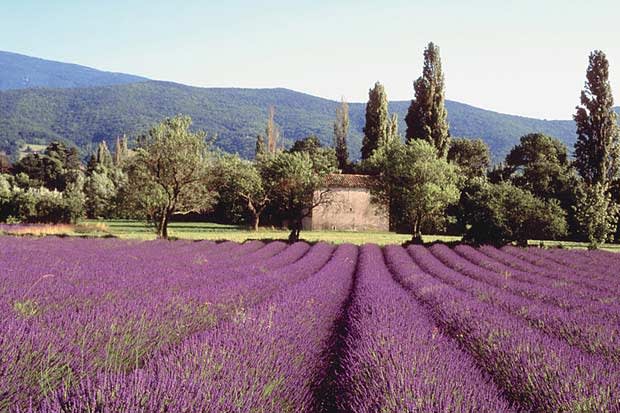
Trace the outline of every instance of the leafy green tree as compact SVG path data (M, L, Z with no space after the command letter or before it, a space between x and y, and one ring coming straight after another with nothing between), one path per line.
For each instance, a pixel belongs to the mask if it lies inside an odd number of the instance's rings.
M445 157L448 153L450 138L447 111L445 107L445 96L444 77L440 57L439 48L431 42L424 52L424 66L422 76L414 82L415 97L412 101L405 119L407 126L406 137L407 141L418 139L425 140L434 145L440 157Z
M321 144L319 140L316 136L309 136L309 137L296 141L289 151L291 153L300 152L307 153L310 157L312 161L314 169L321 170L334 170L338 169L338 162L335 150L334 148L324 147Z
M154 127L147 134L140 138L136 152L128 164L128 190L124 191L135 210L139 211L155 225L158 237L168 239L168 225L173 215L194 212L203 212L211 207L216 196L212 182L211 156L205 141L206 134L190 132L191 119L185 115L167 119Z
M388 121L388 125L386 138L386 142L400 141L401 139L399 134L398 125L398 115L394 112L389 119Z
M129 156L128 140L126 136L121 137L117 137L115 145L114 158L114 165L119 168L123 163Z
M362 160L369 159L374 151L387 139L388 129L388 107L387 96L385 92L384 87L381 83L376 82L373 88L369 90L369 99L366 106L365 125L363 129L364 137L362 142L361 155Z
M95 156L95 162L100 165L106 168L110 168L114 165L114 161L111 153L105 141L101 141L98 145L97 150Z
M263 178L256 163L250 162L242 159L237 155L223 155L216 161L215 174L215 181L220 195L220 199L224 199L228 201L232 204L240 204L244 210L250 216L250 225L253 230L258 231L260 220L261 215L268 205L270 200L270 194L267 189L273 190L273 186L267 187L263 183Z
M319 150L322 146L319 140L316 136L312 135L311 136L295 141L291 148L290 148L289 152L293 153L294 152L306 152L312 154Z
M574 184L576 176L571 164L566 146L558 140L543 134L536 133L522 136L519 144L512 148L506 158L505 165L509 173L510 178L516 186L529 191L541 199L548 199L553 198L561 200Z
M113 166L109 169L102 165L97 165L93 171L86 177L84 188L85 198L85 205L86 215L91 218L110 218L115 217L117 210L119 188L126 183L126 176L121 169Z
M342 171L349 171L349 157L347 143L349 128L349 108L347 103L342 98L341 105L336 110L336 120L333 125L334 131L334 146L338 163L338 168Z
M458 138L451 140L450 147L448 151L447 158L450 162L455 163L468 180L485 176L490 166L490 152L488 146L480 139Z
M275 107L270 105L269 110L269 114L266 128L265 133L267 140L267 151L271 154L275 154L278 148L278 144L280 143L280 130L275 120Z
M57 159L61 162L63 168L67 171L77 170L81 168L81 163L79 153L75 146L67 147L67 145L62 142L58 141L53 141L48 145L44 151L44 154L52 158Z
M281 219L287 222L290 230L289 243L298 241L304 218L310 215L315 207L331 202L331 192L323 186L324 180L326 175L335 171L332 165L315 162L308 152L280 152L271 157L265 159L261 164L261 174L266 193L271 194L271 203Z
M565 145L557 139L543 134L536 133L522 136L519 144L512 148L506 158L504 166L504 177L508 179L516 186L532 193L537 197L544 200L556 199L567 214L567 221L571 230L575 230L576 226L574 215L574 208L576 200L576 189L579 185L577 174L568 155L568 151Z
M371 162L376 170L380 171L376 186L372 190L375 199L384 205L388 205L392 213L396 212L401 215L400 219L408 224L412 234L412 242L422 242L422 229L436 230L445 225L446 221L445 211L449 206L458 202L459 196L457 167L442 158L438 158L436 149L428 142L421 140L413 140L406 144L398 140L382 145L374 154Z
M43 153L32 153L27 155L17 162L14 169L16 174L23 173L29 176L31 187L43 186L51 190L64 191L67 186L71 181L71 178L75 176L75 172L80 170L81 164L77 150L73 147L69 148L62 142L55 141L50 143Z
M577 169L587 185L601 184L607 190L612 180L618 176L619 141L620 137L617 122L617 116L613 109L614 103L609 78L609 64L605 54L601 51L595 51L590 54L585 86L581 94L581 105L577 107L577 111L574 117L577 125L577 140L575 144L575 164Z
M16 186L14 177L12 175L0 173L0 222L6 222L10 218L15 218L17 215L17 208L14 201L14 194Z
M581 102L574 117L577 125L577 140L575 144L575 165L584 182L585 187L579 195L575 212L581 235L588 239L593 247L607 239L614 230L612 223L617 221L618 208L610 197L613 183L619 179L620 139L620 132L617 122L617 116L613 108L614 103L609 78L609 64L605 54L601 51L595 51L590 54L585 86L581 93ZM585 235L584 231L592 231Z
M61 160L57 158L48 156L44 154L33 153L27 155L15 164L15 173L24 173L29 177L30 185L34 187L44 186L48 189L62 191L66 185L64 178L64 168Z
M578 224L578 234L582 240L587 240L590 244L590 248L596 248L601 244L610 240L618 221L618 205L612 201L610 194L606 191L602 184L595 184L593 185L581 185L577 194L577 198L575 208L575 217Z
M266 153L266 148L264 138L261 134L258 134L257 137L256 142L255 155L255 159L258 159Z
M530 192L516 187L508 182L492 184L479 179L477 185L471 185L462 193L459 207L460 213L459 218L462 222L462 226L466 228L464 241L480 244L504 245L515 241L520 245L527 245L528 239L555 239L566 235L567 231L566 218L566 213L560 206L557 200L544 201L536 197Z
M8 174L12 169L12 165L10 160L8 156L0 151L0 174Z

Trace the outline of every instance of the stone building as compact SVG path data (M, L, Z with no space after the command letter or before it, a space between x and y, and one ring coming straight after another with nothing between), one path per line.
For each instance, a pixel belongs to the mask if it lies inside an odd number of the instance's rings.
M386 207L371 202L370 189L373 177L367 175L333 174L326 177L325 187L330 189L332 202L315 207L311 214L303 220L303 230L337 230L360 231L389 231L389 217Z

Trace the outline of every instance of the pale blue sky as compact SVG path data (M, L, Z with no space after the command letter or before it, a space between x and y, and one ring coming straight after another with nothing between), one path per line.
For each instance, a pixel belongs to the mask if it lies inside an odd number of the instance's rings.
M593 49L604 49L611 63L611 79L617 102L620 102L620 0L554 0L366 1L341 0L288 1L110 0L0 0L0 49L46 58L199 86L285 87L333 99L344 96L351 101L366 101L368 88L377 80L385 84L389 99L412 99L412 82L421 72L423 48L431 40L441 47L448 98L492 110L551 119L571 117L584 81L588 54Z

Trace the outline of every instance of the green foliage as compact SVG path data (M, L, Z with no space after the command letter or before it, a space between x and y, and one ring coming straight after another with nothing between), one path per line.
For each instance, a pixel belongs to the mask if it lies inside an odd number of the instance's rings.
M284 89L262 89L199 88L164 82L149 81L140 83L105 87L58 89L29 89L0 92L0 148L16 160L20 144L47 143L54 140L63 139L76 145L84 153L92 152L100 140L106 140L109 146L114 143L113 138L124 134L134 137L146 132L150 126L179 113L191 115L196 129L207 130L218 135L216 146L231 153L238 153L249 160L254 157L257 134L263 134L265 129L265 107L277 104L282 136L287 147L296 139L315 134L325 146L333 143L333 115L340 103ZM575 143L575 123L571 121L548 121L501 114L446 100L451 133L455 136L481 138L488 144L495 162L502 160L519 137L532 132L539 132L558 137L570 147ZM349 103L350 126L347 144L352 159L358 159L362 140L366 105L362 103ZM389 102L389 112L399 114L399 129L407 128L404 119L411 101Z
M613 99L611 87L609 81L609 63L603 51L595 51L590 54L585 86L581 94L581 105L577 107L577 111L574 117L577 127L577 140L575 147L576 167L587 185L601 184L607 189L608 185L618 176L618 162L620 154L620 132L617 122L617 116L613 108Z
M12 164L8 156L4 153L0 152L0 174L10 173L9 172L12 168Z
M398 140L389 142L378 149L370 160L371 167L380 172L376 187L371 190L376 200L388 206L392 214L400 214L394 218L402 220L407 223L411 230L414 241L420 241L423 228L434 230L442 228L446 223L445 211L451 205L457 202L459 198L458 179L457 167L442 158L438 158L436 149L428 142L416 139L405 144Z
M342 171L348 171L350 166L348 149L347 144L347 139L349 132L349 106L343 99L340 106L336 110L336 119L334 123L334 146L338 163L338 168Z
M364 137L362 142L361 155L362 160L369 159L375 150L387 140L388 126L388 109L387 96L385 92L384 87L381 83L376 82L373 88L369 90L369 99L366 108L365 125L363 129Z
M544 201L535 197L531 192L518 188L508 182L504 182L497 184L492 184L480 179L463 191L459 205L459 219L466 230L464 240L477 244L483 244L504 245L515 241L521 245L526 245L528 239L556 239L567 234L566 213L560 206L557 200Z
M168 237L167 227L172 214L182 214L205 211L213 205L215 194L213 188L211 156L206 145L204 133L194 133L190 131L191 118L184 116L177 116L166 120L154 127L140 139L136 153L127 165L128 183L123 193L133 209L139 211L155 225L158 236L164 238Z
M422 76L414 82L415 97L410 106L405 119L407 125L406 138L409 142L414 139L422 139L434 145L440 157L446 157L449 147L450 135L445 104L444 76L442 70L439 48L431 42L424 52L424 66Z
M32 187L43 186L51 190L64 191L67 186L72 182L72 177L80 170L81 164L76 148L72 147L67 147L63 142L55 141L50 143L42 154L34 153L27 155L15 164L14 171L16 174L23 173L28 176Z
M532 193L537 197L544 200L556 199L567 213L567 217L570 228L574 230L576 226L574 215L574 207L576 200L576 189L579 184L577 175L569 158L568 151L565 145L557 139L543 134L536 133L523 136L519 144L514 147L507 156L502 174L504 179L508 179L516 186Z
M87 177L84 185L85 201L85 207L86 213L89 218L111 218L118 215L117 205L121 202L118 198L119 190L122 186L127 184L127 175L119 168L114 166L106 167L102 165L96 165Z
M256 164L242 159L237 155L222 154L218 158L214 167L215 183L219 193L218 203L226 205L229 210L242 210L250 219L250 224L253 230L257 230L260 222L260 217L267 206L270 199L270 195L266 187L263 183L262 177Z
M105 141L101 141L98 145L94 160L96 164L100 165L105 168L109 168L113 166L114 162L111 154Z
M255 158L256 159L257 159L262 156L266 153L266 148L264 138L261 134L258 134L256 139Z
M467 179L479 178L485 176L490 165L490 152L488 146L480 139L456 138L451 140L447 156L448 160L458 165L461 171Z
M84 201L82 189L83 181L83 176L76 177L67 187L63 193L56 190L50 190L44 187L35 187L30 185L27 176L22 174L17 177L0 174L0 222L54 223L74 223L83 216L83 207Z
M266 157L260 164L260 171L265 189L271 196L270 200L281 219L287 222L291 231L289 238L291 242L298 240L303 218L309 215L315 206L330 202L330 191L323 188L324 176L335 171L333 163L324 163L324 156L312 157L310 153L305 152L280 152L270 157Z
M605 190L602 184L597 184L593 185L582 185L579 189L575 209L575 217L578 225L579 235L583 240L587 240L592 248L596 248L601 244L611 239L617 224L618 218L618 205L612 201L610 195Z
M311 136L295 142L289 151L291 153L300 152L307 153L311 158L314 170L319 171L330 171L338 169L338 162L335 149L328 147L323 147L316 136Z

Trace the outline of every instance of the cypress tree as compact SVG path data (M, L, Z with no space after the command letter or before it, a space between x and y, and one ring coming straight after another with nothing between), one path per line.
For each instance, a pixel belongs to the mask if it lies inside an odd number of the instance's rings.
M366 122L363 130L364 134L361 151L362 159L368 159L381 142L385 142L387 138L388 120L388 108L387 97L383 86L380 82L376 82L373 88L369 90L369 100L366 107Z
M96 163L109 168L113 165L113 159L106 142L103 141L99 143L95 157Z
M336 110L336 120L334 123L334 143L338 164L338 168L343 171L347 171L349 164L347 142L347 138L349 127L349 110L347 102L342 99L341 104Z
M255 155L255 159L257 159L264 155L266 151L264 137L260 134L258 134L257 137L256 142Z
M617 116L613 109L614 103L609 78L609 64L604 52L596 50L592 52L589 57L585 86L581 93L580 102L574 117L577 127L577 140L575 144L575 166L583 179L584 186L578 195L575 210L576 219L582 236L589 241L592 247L596 247L611 236L617 223L618 213L618 206L611 198L610 185L618 176L620 132L617 123Z
M127 160L129 150L128 149L128 144L126 136L121 137L117 137L115 144L114 159L114 165L119 166L126 158Z
M617 122L617 116L613 109L614 103L609 78L609 63L603 51L595 51L590 54L586 77L585 87L581 94L581 105L576 107L577 111L574 116L577 126L577 140L575 144L575 166L588 186L599 184L607 191L610 183L617 175L619 141L620 137Z
M275 106L270 106L269 110L269 114L268 121L265 133L267 138L267 151L271 154L275 154L276 152L279 139L280 135L278 126L275 122Z
M422 76L414 82L415 97L412 101L405 119L407 125L406 136L408 142L414 139L423 139L435 146L440 157L445 157L448 151L450 138L447 117L447 111L445 107L445 97L444 76L442 70L439 47L430 42L424 53L424 66Z
M396 113L393 113L390 118L388 122L387 142L391 142L398 141L400 140L398 126L398 117Z

